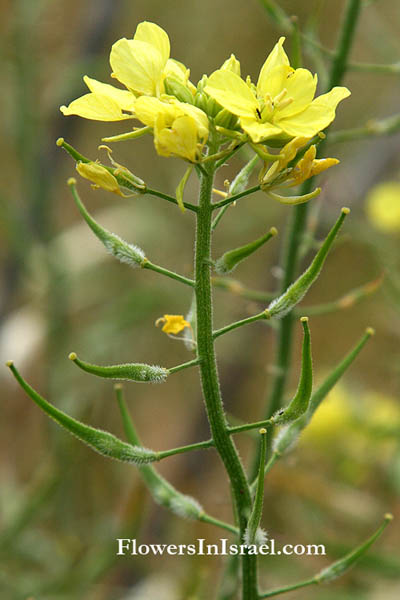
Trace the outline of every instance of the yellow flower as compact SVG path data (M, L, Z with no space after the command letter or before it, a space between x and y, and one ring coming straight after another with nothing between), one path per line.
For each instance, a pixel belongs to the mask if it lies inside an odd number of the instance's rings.
M65 115L76 115L89 119L104 121L118 121L133 117L136 97L141 95L158 96L164 92L163 81L165 77L172 77L187 86L193 91L189 80L189 71L183 64L169 58L170 46L168 35L164 30L155 24L147 22L138 24L133 40L129 40L125 38L117 41L112 47L110 55L110 63L113 70L112 76L125 86L127 90L122 90L85 76L84 80L90 92L70 103L69 107L63 106L59 109Z
M208 138L208 119L204 112L194 106L171 99L167 101L162 101L157 98L141 96L135 103L136 117L146 125L153 127L154 131L154 141L157 152L163 156L178 156L195 163L200 157L201 150Z
M284 37L282 37L267 58L260 72L256 87L240 78L238 74L230 70L222 69L216 71L209 77L205 91L231 113L239 117L242 128L255 143L270 139L286 139L299 136L310 138L325 128L333 121L337 104L351 94L346 87L335 87L329 92L314 99L317 83L317 76L312 76L311 72L304 68L293 69L283 48Z
M156 321L156 327L163 323L162 331L168 334L172 334L176 335L182 331L186 328L191 328L190 324L184 319L183 315L170 315L166 314L162 317Z
M77 172L83 177L93 182L92 187L96 189L101 188L119 195L123 196L116 177L100 164L93 162L88 163L78 162L76 165Z
M283 147L280 152L281 158L269 167L268 161L260 174L260 183L263 190L267 191L282 186L295 186L333 166L339 163L339 160L335 158L316 159L316 145L310 146L299 161L291 168L287 168L288 164L296 157L298 150L305 146L309 139L302 137L296 137Z
M376 228L389 233L400 231L400 182L388 181L375 186L368 195L366 205L367 216Z

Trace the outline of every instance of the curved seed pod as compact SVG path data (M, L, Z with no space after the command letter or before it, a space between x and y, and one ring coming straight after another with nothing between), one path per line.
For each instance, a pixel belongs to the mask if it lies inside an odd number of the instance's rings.
M68 357L83 370L89 373L100 377L118 380L126 380L140 382L160 383L164 382L169 374L169 370L165 368L154 365L150 365L139 363L130 363L108 366L101 366L81 361L74 352L71 352Z
M189 519L201 519L204 513L202 508L198 501L193 498L178 491L159 474L153 466L145 464L139 465L139 470L154 500L159 504L170 510L181 517ZM130 443L137 447L141 447L141 442L138 436L131 418L128 412L125 401L123 397L121 384L116 384L115 387L117 399L126 436Z
M277 236L278 230L274 227L272 227L267 234L250 243L225 253L215 262L215 271L220 275L226 274L232 272L238 264L257 250L273 237Z
M166 94L176 97L180 101L186 103L193 104L194 100L193 96L189 89L184 85L175 79L167 76L164 80L164 85Z
M365 554L374 542L378 539L385 529L388 524L393 520L393 516L389 513L384 516L384 521L377 531L361 545L356 548L345 556L319 572L314 578L317 584L318 583L330 581L340 576L353 566L355 562Z
M350 208L342 208L341 215L329 233L314 259L310 265L302 275L278 298L272 301L268 307L271 317L283 318L304 296L319 275L328 253L343 223L345 218L350 212Z
M104 228L93 219L86 209L80 198L76 189L76 181L72 177L68 182L75 202L82 216L94 233L103 244L109 253L116 257L120 262L128 264L132 267L144 266L147 260L142 249L135 245L127 243L117 235L112 233Z
M296 394L286 409L277 413L273 418L274 424L284 424L295 420L305 413L309 405L312 391L313 377L311 343L311 338L308 323L308 317L303 317L300 319L303 326L304 332L302 351L302 356L301 375Z
M280 430L273 443L273 450L279 457L294 446L301 432L308 424L321 403L353 362L366 343L374 333L373 328L368 328L362 338L329 375L316 391L312 394L307 411L300 418Z
M246 530L244 540L247 545L255 544L260 545L266 541L266 534L261 530L259 528L262 516L263 501L264 493L264 474L266 454L266 438L267 430L263 428L258 431L261 435L261 440L260 461L258 473L257 484L253 505Z
M126 443L110 433L87 425L73 418L49 403L34 390L22 377L11 360L7 365L20 385L32 400L50 417L73 435L96 451L104 456L121 461L140 465L158 460L158 453L148 449Z

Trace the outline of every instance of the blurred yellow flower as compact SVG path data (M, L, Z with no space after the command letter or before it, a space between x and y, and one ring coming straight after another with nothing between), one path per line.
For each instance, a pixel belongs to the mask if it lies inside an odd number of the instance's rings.
M200 157L201 150L208 138L208 119L204 112L196 107L176 100L162 101L156 98L141 96L136 102L135 106L137 118L147 125L154 128L154 141L157 152L163 156L178 156L195 163Z
M172 334L176 335L182 331L186 328L191 328L190 324L184 319L183 315L170 315L166 314L162 317L156 321L156 327L163 323L162 331L168 334Z
M89 119L103 121L120 121L134 116L134 106L136 98L141 95L158 96L164 92L163 80L167 77L171 77L190 87L189 76L189 71L183 64L169 58L170 44L167 33L160 27L154 23L144 22L138 25L133 39L129 40L125 38L117 41L112 47L110 55L110 63L113 71L111 76L124 85L128 89L122 90L85 76L84 80L90 92L70 103L68 107L63 106L59 109L65 115L76 115Z
M282 37L267 58L259 74L257 86L245 81L235 72L225 69L217 70L209 77L205 91L231 113L239 117L242 128L255 143L273 138L286 140L292 137L301 136L310 138L325 128L333 121L337 104L351 94L346 87L335 87L329 92L314 99L317 83L317 76L312 76L311 72L304 68L293 69L283 48L284 37Z
M368 194L366 202L366 210L368 218L376 228L389 233L393 232L400 231L400 182L388 181L375 186Z

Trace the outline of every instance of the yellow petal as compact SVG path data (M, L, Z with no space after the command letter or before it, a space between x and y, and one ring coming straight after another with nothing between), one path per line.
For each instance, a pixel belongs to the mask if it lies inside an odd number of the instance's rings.
M139 94L154 96L160 94L161 78L166 62L157 48L145 42L137 40L128 40L124 38L115 42L112 47L110 55L110 63L113 70L112 76L116 78L128 88Z
M173 100L172 104L176 106L181 110L183 114L187 115L194 119L196 123L198 131L198 136L204 144L207 140L209 131L208 123L209 124L207 115L203 111L197 107L189 104Z
M312 101L315 94L317 83L317 75L313 76L307 69L300 68L288 74L283 84L283 88L287 90L286 94L283 99L284 102L293 97L293 101L284 108L278 110L279 119L291 116L304 110Z
M174 78L180 82L186 84L188 80L190 72L185 66L184 64L174 59L168 59L164 71L164 77L170 77Z
M184 115L176 118L170 127L165 127L164 115L159 115L154 127L154 141L157 152L162 156L168 157L172 155L184 158L192 162L197 162L200 148L198 140L198 129L195 121L190 116Z
M122 90L114 87L114 86L100 82L87 76L84 76L84 81L91 92L100 94L114 100L122 110L134 112L134 107L135 97L133 93L127 90Z
M153 23L145 21L139 24L134 35L134 40L148 43L159 52L165 66L170 54L170 44L168 34L160 27Z
M171 124L175 118L181 115L182 113L178 106L173 104L160 101L158 98L142 96L137 99L135 106L135 113L138 119L146 125L154 127L155 122L160 114L164 115L167 124Z
M258 143L262 141L280 134L282 131L280 128L270 123L261 123L254 119L241 118L240 122L243 129L250 137L254 143Z
M283 48L283 44L286 38L281 37L267 58L260 72L257 85L257 89L260 96L263 96L267 93L271 93L269 89L269 84L271 73L278 67L286 67L290 66L289 60ZM275 95L281 90L279 90L272 95Z
M104 167L94 162L86 163L78 162L76 165L77 172L83 177L93 182L95 186L117 194L122 195L119 185L116 178Z
M221 105L232 113L240 117L255 118L257 108L259 108L257 99L251 90L243 80L237 75L231 71L225 70L216 70L209 78L205 87L205 92L217 101Z
M61 106L60 109L64 115L77 115L84 118L101 121L118 121L130 118L130 116L123 114L120 106L111 98L98 93L89 93L71 102L68 106Z
M339 164L339 160L335 158L326 158L322 159L318 159L313 161L311 171L311 176L315 176L337 164Z
M156 321L156 325L163 323L162 331L168 334L177 334L184 330L186 327L190 328L190 324L184 319L183 315L165 315Z
M350 91L344 87L335 87L329 92L316 98L305 110L291 117L279 119L279 111L274 122L281 127L284 132L291 136L300 136L311 137L327 127L335 119L335 110L338 103L342 100L350 95Z

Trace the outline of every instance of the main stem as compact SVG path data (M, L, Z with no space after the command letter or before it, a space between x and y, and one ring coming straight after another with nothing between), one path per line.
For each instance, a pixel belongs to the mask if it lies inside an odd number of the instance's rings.
M251 508L251 496L246 476L236 448L229 433L220 390L213 336L212 292L210 267L211 253L211 229L213 209L211 202L215 165L212 163L203 165L206 173L202 175L197 220L195 267L195 289L197 304L197 349L200 366L200 373L204 399L213 439L217 450L225 466L230 482L239 522L240 539L242 542ZM241 557L242 561L242 600L257 600L258 596L257 581L257 562L256 555L245 554Z

